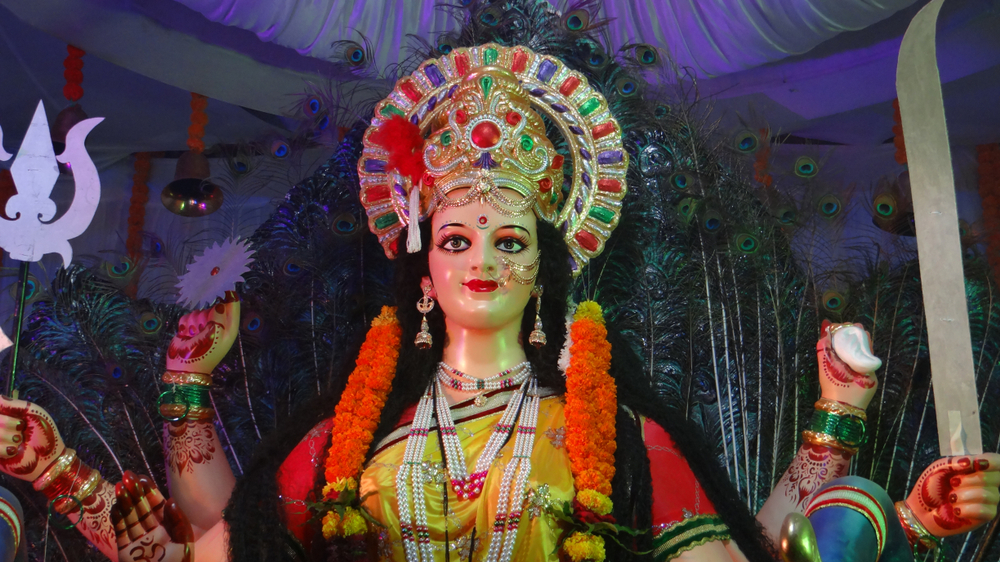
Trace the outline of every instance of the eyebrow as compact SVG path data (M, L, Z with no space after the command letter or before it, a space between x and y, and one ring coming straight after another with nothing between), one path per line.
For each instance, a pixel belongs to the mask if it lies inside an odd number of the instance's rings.
M499 227L498 230L500 229L507 228L517 228L522 230L526 232L526 233L530 235L530 231L525 227L517 224L507 224Z
M468 225L464 223L458 222L450 222L452 223L447 223L441 226L438 230L438 232L439 232L444 229L451 226L464 226L468 227Z

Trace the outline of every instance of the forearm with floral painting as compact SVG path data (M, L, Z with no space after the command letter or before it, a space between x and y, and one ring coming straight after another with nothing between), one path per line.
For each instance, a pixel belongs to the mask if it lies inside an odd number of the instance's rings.
M45 496L54 511L64 515L72 522L85 538L110 559L118 560L114 533L109 516L114 499L114 487L79 458L74 450L66 447L50 415L43 409L32 403L0 397L0 471L12 477L32 483L33 488Z
M165 419L164 430L168 484L171 497L190 522L196 538L219 523L236 481L214 425L215 414L207 395L212 382L211 373L230 349L238 333L241 304L236 294L230 290L225 298L207 309L190 313L179 320L177 333L168 347L166 370L162 380L170 391L161 399L160 412Z
M873 373L882 363L871 353L869 337L860 324L834 324L824 321L822 329L823 337L817 342L817 355L822 398L817 403L815 416L844 416L856 427L866 421L865 410L877 389L877 381ZM765 527L772 541L777 541L784 518L791 512L803 513L807 499L819 488L830 481L848 475L851 456L856 453L859 443L848 446L823 434L806 429L803 433L803 442L796 456L773 490L757 516L758 521ZM832 334L851 327L838 338L839 353L834 349Z

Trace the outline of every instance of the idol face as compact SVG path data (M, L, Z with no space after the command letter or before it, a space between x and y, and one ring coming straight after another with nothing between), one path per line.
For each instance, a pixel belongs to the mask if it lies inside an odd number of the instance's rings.
M490 205L478 201L461 206L439 208L432 217L432 246L428 255L431 280L436 298L449 324L472 330L498 330L521 322L524 309L530 299L534 283L520 275L513 275L511 271L533 266L537 272L538 245L536 216L530 211L519 217L505 216Z

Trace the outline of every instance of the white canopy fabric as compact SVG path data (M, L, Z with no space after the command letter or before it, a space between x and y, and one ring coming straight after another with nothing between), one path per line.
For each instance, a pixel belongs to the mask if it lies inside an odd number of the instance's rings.
M913 4L914 0L610 0L603 3L611 45L617 46L636 43L649 43L670 53L678 64L693 68L699 77L712 77L747 69L809 51L824 41L844 32L863 29ZM378 42L376 59L381 69L398 62L408 35L425 37L454 30L459 22L446 12L434 8L439 0L390 0L379 2L346 0L177 0L212 21L254 32L261 40L293 49L300 54L326 60L337 57L336 46L338 40L365 37ZM552 2L565 13L572 5Z

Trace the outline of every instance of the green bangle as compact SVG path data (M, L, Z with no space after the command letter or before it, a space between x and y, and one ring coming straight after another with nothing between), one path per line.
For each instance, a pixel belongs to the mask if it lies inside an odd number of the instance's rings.
M185 406L185 414L179 418L175 419L163 416L161 408L161 416L170 421L178 421L186 416L189 411L200 409L211 409L211 404L208 387L200 385L188 384L180 384L176 385L172 385L171 389L166 391L161 394L158 400L158 407L166 405Z
M858 417L837 414L818 409L813 415L809 429L813 432L832 436L849 449L855 449L861 446L866 442L867 436L865 422Z

